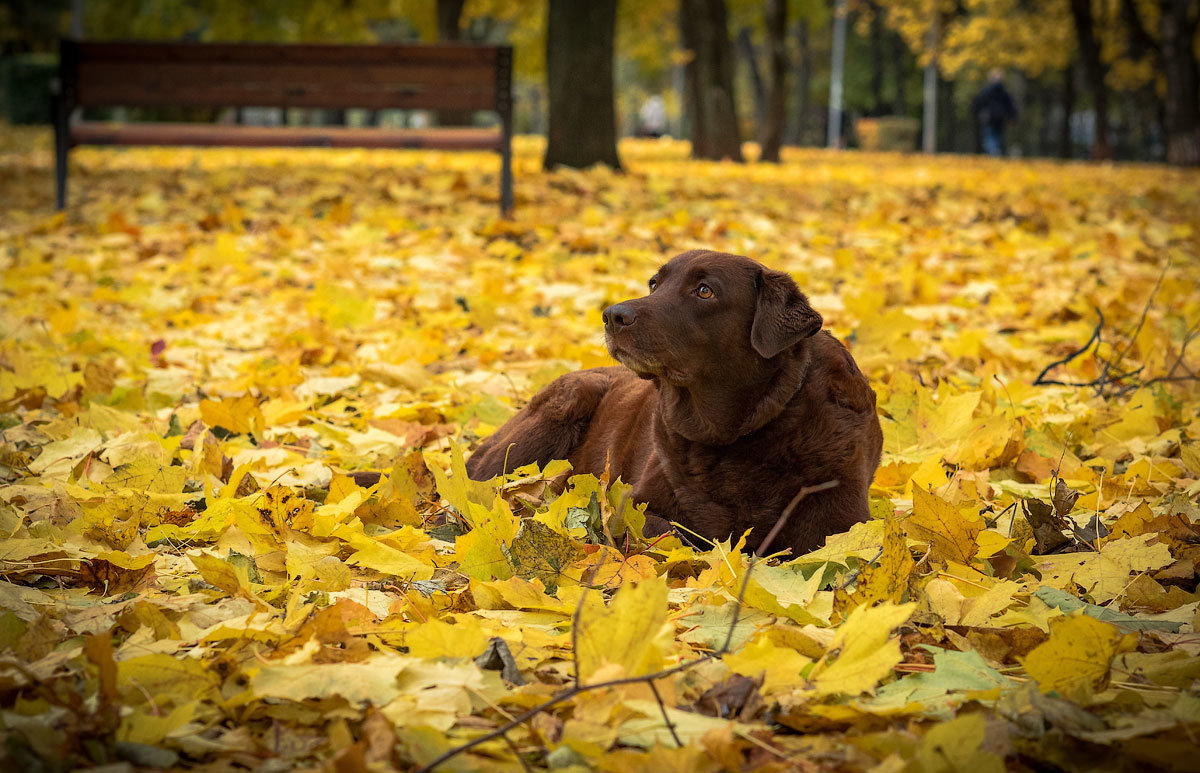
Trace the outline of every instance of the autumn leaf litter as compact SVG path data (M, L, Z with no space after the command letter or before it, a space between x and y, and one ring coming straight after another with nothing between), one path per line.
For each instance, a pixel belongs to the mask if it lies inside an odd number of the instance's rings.
M1001 770L1006 764L1071 769L1193 768L1200 713L1196 570L1200 555L1200 410L1189 343L1199 325L1200 176L1162 168L789 151L782 166L690 163L679 143L630 142L621 148L630 172L540 172L536 142L518 143L516 218L497 220L495 158L467 153L249 150L80 149L69 214L49 209L51 155L44 135L24 135L0 152L4 286L0 364L0 715L6 763L46 770L123 760L137 766L271 771L336 764L340 770L419 768L571 687L656 672L715 651L719 656L655 681L580 692L447 762L445 769L689 769ZM695 245L750 255L791 272L874 383L886 448L872 491L872 519L807 555L751 564L735 542L694 548L673 537L647 542L624 482L576 476L561 463L484 484L465 479L463 455L542 385L565 371L609 363L600 335L603 306L638 293L658 262ZM1080 349L1096 331L1098 309L1106 322L1089 348L1053 369L1052 378L1092 387L1034 386L1042 369ZM383 480L363 489L349 473L382 469Z

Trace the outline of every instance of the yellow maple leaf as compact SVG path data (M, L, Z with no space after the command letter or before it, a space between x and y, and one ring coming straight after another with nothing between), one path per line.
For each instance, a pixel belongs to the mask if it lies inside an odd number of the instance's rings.
M102 440L101 434L94 429L85 427L78 427L66 438L45 444L41 449L41 454L28 465L29 471L49 477L65 477L78 460L100 447Z
M455 553L459 560L461 571L472 577L483 580L506 579L513 576L513 568L504 548L514 540L521 523L512 513L507 503L498 494L490 511L472 503L467 504L472 511L474 527L471 531L455 538Z
M368 538L364 538L353 545L357 550L346 559L347 563L371 569L390 576L407 580L426 580L433 576L434 567L405 552Z
M195 553L187 555L205 582L218 588L231 596L241 596L247 598L256 599L250 587L250 581L245 567L205 553Z
M656 578L633 585L622 586L605 609L583 608L580 612L575 631L579 677L583 681L607 663L619 666L625 675L632 676L653 672L662 665L665 649L663 638L664 631L669 642L670 631L665 628L667 613L667 584L662 578Z
M6 400L22 390L31 389L43 389L48 396L55 398L59 397L76 385L82 384L84 379L82 373L72 371L69 364L57 358L50 352L40 352L24 348L16 347L3 352L11 368L0 368L0 400Z
M974 773L1003 773L1006 769L1004 762L1003 745L989 749L986 732L987 719L982 713L973 713L957 717L933 727L921 738L915 756L919 769L925 773L953 773L970 770Z
M353 703L368 703L382 707L398 697L402 691L396 679L400 674L421 661L391 653L382 653L363 663L292 664L272 663L259 668L250 679L250 685L257 696L296 701L340 696Z
M453 625L438 619L430 620L417 626L406 633L404 641L410 655L423 658L472 658L481 654L486 647L488 639L483 632L476 618L469 618Z
M868 605L885 600L898 603L905 593L914 562L905 537L898 522L893 518L886 518L884 540L881 553L877 561L863 566L859 573L856 586L852 594L840 588L835 592L835 606L844 616L850 609L864 604Z
M657 563L649 556L638 554L626 556L614 548L601 545L568 568L563 574L575 582L594 587L601 586L607 589L614 589L628 582L639 582L657 575Z
M181 728L193 719L200 702L192 701L175 706L169 713L165 714L155 706L149 711L137 711L121 718L121 724L117 732L117 738L125 742L148 745L161 744L168 735Z
M791 648L778 646L767 636L761 635L736 652L724 655L721 660L734 672L754 678L763 677L762 689L765 693L781 689L800 686L803 681L802 673L813 661Z
M218 687L219 677L198 659L185 657L180 658L164 653L151 653L117 661L117 685L124 705L137 707L148 704L153 711L160 712L167 705L182 705L197 699L203 699Z
M220 427L234 434L243 434L252 432L264 426L265 422L256 398L249 394L236 398L224 398L219 401L211 400L202 400L199 407L201 416L205 424L210 427Z
M929 543L943 557L965 564L978 550L978 536L984 526L982 519L966 517L956 508L936 495L921 488L913 487L913 512L903 523L904 528L912 537Z
M1120 652L1129 651L1136 642L1136 634L1124 635L1113 625L1083 614L1071 616L1050 621L1050 639L1032 650L1021 662L1043 692L1056 692L1068 699L1082 703L1089 701L1095 690L1107 681L1112 658Z
M814 686L818 694L846 693L852 695L870 692L902 659L898 640L889 638L893 630L907 620L916 607L915 602L897 605L885 602L873 607L860 606L853 610L837 631L830 645L830 651L839 651L831 664L828 659L820 662L814 672Z
M571 539L534 519L523 519L509 546L507 554L516 576L526 579L536 578L542 581L546 588L553 591L564 577L564 570L575 561L579 551Z
M1135 394L1127 405L1122 406L1123 412L1117 421L1101 430L1102 437L1117 441L1126 441L1136 438L1150 439L1158 435L1160 430L1158 422L1158 408L1153 393L1148 389L1142 389Z

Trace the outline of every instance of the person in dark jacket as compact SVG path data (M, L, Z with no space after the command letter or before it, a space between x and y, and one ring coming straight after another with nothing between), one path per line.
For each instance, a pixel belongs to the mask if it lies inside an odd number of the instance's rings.
M979 124L983 149L985 153L991 156L1003 156L1006 151L1004 134L1007 123L1017 120L1017 110L1012 98L1004 86L1004 71L998 68L989 71L989 80L987 84L972 101L972 111Z

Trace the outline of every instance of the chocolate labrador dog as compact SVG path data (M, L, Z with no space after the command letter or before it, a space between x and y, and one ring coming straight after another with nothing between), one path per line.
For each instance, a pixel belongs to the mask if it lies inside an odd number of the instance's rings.
M789 276L745 257L697 249L675 256L650 279L648 296L611 305L603 314L608 352L624 366L596 368L563 375L533 397L529 404L479 446L466 464L472 479L488 479L527 464L567 458L577 473L601 474L606 468L634 486L632 498L647 505L647 532L661 532L673 520L710 539L736 538L752 526L748 548L757 548L799 489L836 480L837 486L803 498L772 546L791 548L794 555L817 548L825 538L868 518L868 489L880 459L882 440L873 391L845 347L821 327L823 320Z

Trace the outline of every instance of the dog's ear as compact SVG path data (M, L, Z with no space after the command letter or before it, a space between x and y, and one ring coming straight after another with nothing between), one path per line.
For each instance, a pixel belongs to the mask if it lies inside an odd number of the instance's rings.
M755 314L751 331L751 344L762 357L769 359L802 340L819 332L823 323L821 315L812 308L793 280L785 272L762 269L757 278L758 295Z

